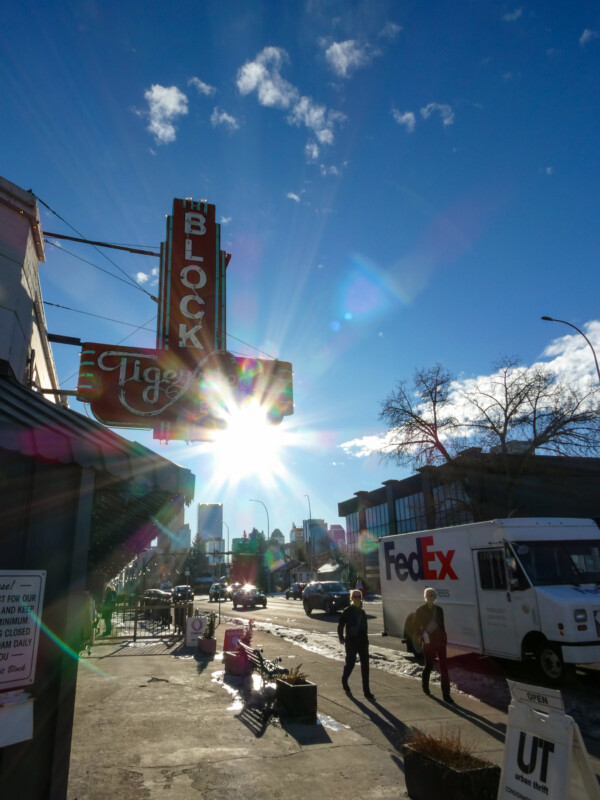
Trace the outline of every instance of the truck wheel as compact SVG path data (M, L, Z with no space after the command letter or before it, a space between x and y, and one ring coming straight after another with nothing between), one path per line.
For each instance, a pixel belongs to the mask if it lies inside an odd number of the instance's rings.
M305 601L304 604L304 609L307 616L311 616L311 612L312 610L308 602Z
M419 638L413 631L408 637L409 647L413 654L418 658L423 658L423 648Z
M544 679L553 684L558 685L562 683L565 675L565 670L561 651L559 647L546 642L538 647L536 654L536 659L538 668Z

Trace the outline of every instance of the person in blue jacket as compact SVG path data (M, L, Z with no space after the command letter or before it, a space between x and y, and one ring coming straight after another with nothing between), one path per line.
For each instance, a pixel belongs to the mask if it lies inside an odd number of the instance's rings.
M369 652L367 616L362 606L362 592L355 588L351 593L351 604L342 612L338 625L338 635L340 643L344 644L346 656L342 679L342 686L347 693L351 693L348 681L356 663L357 655L360 659L362 681L364 696L371 701L375 699L370 689L369 680Z

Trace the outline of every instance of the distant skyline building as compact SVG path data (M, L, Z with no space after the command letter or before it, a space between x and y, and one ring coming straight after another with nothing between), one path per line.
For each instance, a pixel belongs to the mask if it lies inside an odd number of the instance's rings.
M285 542L285 538L282 532L277 529L271 534L271 538L281 547L283 546Z
M197 511L197 534L204 540L216 538L221 539L223 535L223 506L221 503L215 504L205 504L199 503Z
M346 543L346 537L344 527L338 524L333 524L329 526L328 535L331 544L341 550L345 549Z
M313 558L325 552L328 552L329 548L327 537L327 527L323 519L314 519L303 520L304 540L307 544L307 548L308 552Z

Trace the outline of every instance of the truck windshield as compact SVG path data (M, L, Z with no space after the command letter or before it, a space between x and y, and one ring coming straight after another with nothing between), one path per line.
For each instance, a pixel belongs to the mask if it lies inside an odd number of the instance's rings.
M593 583L600 583L600 540L594 541L571 540L573 541L526 541L513 543L513 550L534 586Z

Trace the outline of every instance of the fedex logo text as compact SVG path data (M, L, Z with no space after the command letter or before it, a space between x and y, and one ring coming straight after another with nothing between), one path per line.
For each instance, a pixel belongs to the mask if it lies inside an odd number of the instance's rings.
M416 538L416 551L408 554L400 553L395 554L395 541L384 542L384 554L386 577L387 581L391 579L391 567L394 566L396 577L401 581L405 581L409 576L413 581L422 580L441 580L445 578L452 580L459 580L451 565L455 550L449 550L445 552L440 550L433 550L434 540L433 536L425 536Z

